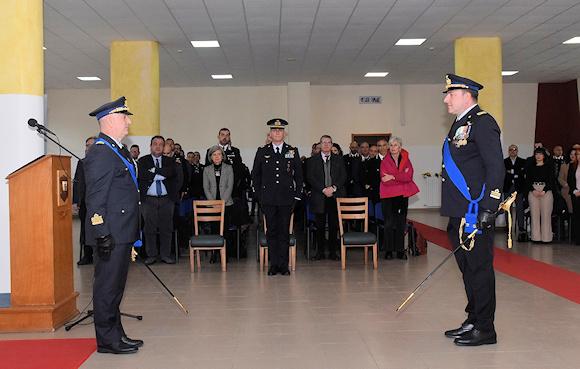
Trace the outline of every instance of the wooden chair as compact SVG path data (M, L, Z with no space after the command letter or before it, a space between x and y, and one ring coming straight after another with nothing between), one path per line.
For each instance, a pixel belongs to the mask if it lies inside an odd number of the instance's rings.
M258 238L259 248L259 255L260 271L264 271L264 267L268 268L268 248L266 235L267 229L266 219L265 216L263 218L264 230L259 232ZM290 238L289 247L289 268L292 272L296 270L296 238L293 233L294 213L291 214L289 229Z
M377 239L376 235L368 231L369 220L368 213L368 197L362 197L358 198L336 198L337 204L341 244L341 262L343 271L346 267L346 247L364 247L364 259L365 265L368 264L368 248L372 246L373 256L373 268L377 270L378 264L378 260ZM364 219L364 232L344 232L343 220Z
M194 261L194 255L196 259L198 271L201 269L200 251L219 250L221 258L221 267L222 271L226 272L226 241L224 237L224 219L225 205L223 200L193 200L194 234L191 238L189 243L190 247L190 267L192 274L195 270ZM219 222L219 234L215 234L199 235L199 222Z

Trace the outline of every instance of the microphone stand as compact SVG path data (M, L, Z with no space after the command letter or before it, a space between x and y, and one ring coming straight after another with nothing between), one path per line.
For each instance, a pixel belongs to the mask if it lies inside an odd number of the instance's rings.
M47 139L53 142L59 147L67 152L80 161L82 159L57 141L48 135L48 133L44 126L40 125L30 126L36 129L37 132L41 134ZM142 264L146 266L149 271L162 285L169 293L172 297L179 305L184 312L188 315L188 310L181 304L177 298L172 292L162 281L154 271L147 265ZM88 310L85 316L78 319L65 325L65 330L68 331L85 320L93 316L95 312L92 310ZM136 315L124 313L121 312L120 315L140 320L144 319L142 315ZM58 139L57 135L51 132L54 136Z

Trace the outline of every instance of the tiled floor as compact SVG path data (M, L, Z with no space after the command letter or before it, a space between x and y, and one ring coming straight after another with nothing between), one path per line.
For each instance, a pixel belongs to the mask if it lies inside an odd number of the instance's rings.
M430 245L428 255L412 258L407 261L380 259L378 272L363 265L361 252L349 252L347 271L340 270L339 261L306 262L299 251L298 271L289 277L260 274L254 257L228 264L228 272L221 273L218 265L204 263L201 273L190 274L186 258L174 266L157 264L152 267L191 312L185 316L142 265L132 265L122 311L144 315L143 322L125 318L124 325L130 337L145 339L145 346L135 355L119 356L94 353L83 365L83 369L103 368L112 369L136 368L271 369L341 369L394 368L417 369L576 369L580 368L580 306L550 293L502 274L497 274L498 307L495 321L499 340L497 345L469 348L457 347L441 333L459 324L464 318L463 311L465 299L459 271L453 261L442 268L402 313L395 313L395 309L401 301L447 253L444 249ZM580 272L580 248L565 245L539 246L518 246L518 251ZM94 337L93 325L84 325L65 333L63 328L52 334L3 334L0 339L70 337ZM76 267L76 288L80 292L79 309L90 302L92 267ZM412 212L410 216L419 218L433 225L445 224L434 212Z

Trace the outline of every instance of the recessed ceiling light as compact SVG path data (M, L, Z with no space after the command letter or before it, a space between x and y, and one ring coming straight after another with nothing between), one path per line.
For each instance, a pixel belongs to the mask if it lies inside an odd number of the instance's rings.
M218 41L216 40L208 40L206 41L191 41L192 46L195 48L213 48L220 47L220 45Z
M563 42L563 44L580 44L580 37L574 37L570 39Z
M386 77L388 74L388 72L367 72L364 77Z
M502 76L511 76L516 74L520 71L502 71Z
M417 46L422 44L427 40L424 38L414 38L412 39L400 39L397 41L395 45L400 46Z
M95 76L80 76L76 78L82 81L100 81L101 79L99 77Z
M213 75L213 74L211 75L212 79L233 79L233 75L229 74L223 74L219 75L217 74Z

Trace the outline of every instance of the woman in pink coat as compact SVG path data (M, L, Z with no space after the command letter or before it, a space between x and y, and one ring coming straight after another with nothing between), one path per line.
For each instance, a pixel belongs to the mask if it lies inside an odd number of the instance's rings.
M397 254L397 258L402 259L408 259L404 249L404 236L408 206L408 198L419 192L417 185L413 181L413 168L406 150L402 149L402 140L398 137L391 137L389 141L389 152L382 161L380 167L380 174L381 178L380 189L380 194L382 210L384 217L384 239L386 251L385 259L392 259L394 250Z

